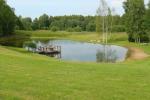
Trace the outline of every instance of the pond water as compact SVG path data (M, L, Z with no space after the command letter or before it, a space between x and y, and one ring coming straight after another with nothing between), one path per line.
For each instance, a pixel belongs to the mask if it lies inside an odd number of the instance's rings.
M89 43L84 42L80 42L68 40L49 40L48 42L36 41L35 42L39 48L39 46L43 46L52 45L61 46L61 54L56 54L52 56L59 57L61 58L59 59L70 61L74 61L91 62L121 62L125 60L128 49L127 49L123 47L112 45L105 45ZM59 55L61 56L58 56Z

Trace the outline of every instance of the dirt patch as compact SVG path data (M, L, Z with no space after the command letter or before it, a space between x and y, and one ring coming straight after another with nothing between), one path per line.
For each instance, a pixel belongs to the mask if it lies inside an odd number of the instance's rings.
M139 60L149 57L150 55L147 54L142 50L138 48L131 47L127 47L129 48L129 54L127 59L138 60Z

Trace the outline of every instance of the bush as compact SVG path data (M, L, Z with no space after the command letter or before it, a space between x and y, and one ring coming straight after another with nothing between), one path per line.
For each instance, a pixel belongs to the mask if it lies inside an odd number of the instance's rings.
M78 26L74 28L74 31L77 32L81 32L82 30L80 26Z
M45 30L49 30L49 28L47 27L43 27L40 29Z
M54 26L52 28L51 26L51 31L54 32L58 31L60 29L58 27Z
M147 31L146 34L148 37L150 42L150 31Z
M69 28L65 31L70 32L74 32L74 29L73 28Z
M91 32L96 31L95 27L96 27L94 23L89 23L86 27L86 31Z
M36 49L37 47L38 46L34 43L29 41L24 43L24 47L28 47L28 49L29 51L29 48Z
M141 42L143 42L146 43L144 42L148 43L149 42L149 38L148 34L143 34L139 37L141 37Z

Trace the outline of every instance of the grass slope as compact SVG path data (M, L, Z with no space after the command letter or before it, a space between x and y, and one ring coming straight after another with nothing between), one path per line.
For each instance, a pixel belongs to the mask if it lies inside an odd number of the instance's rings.
M150 90L150 58L142 60L132 61L127 61L122 63L112 64L101 64L91 63L69 62L59 61L59 60L40 55L29 53L23 50L18 48L4 47L0 46L0 100L149 100L150 98L150 94L149 96ZM149 46L139 46L148 53L150 53L150 49ZM124 44L126 42L120 42L120 44ZM133 44L129 45L137 46Z

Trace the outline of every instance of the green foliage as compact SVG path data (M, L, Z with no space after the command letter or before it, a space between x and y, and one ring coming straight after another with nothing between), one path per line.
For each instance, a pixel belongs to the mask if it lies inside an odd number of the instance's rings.
M0 36L2 36L3 35L2 26L0 24Z
M33 48L31 49L36 49L37 47L36 43L30 42L32 41L28 41L24 43L24 47Z
M11 35L14 31L15 27L15 23L16 17L14 13L14 9L13 9L9 6L6 4L5 0L0 0L0 22L1 30L0 28L1 34L1 36Z
M51 25L49 27L50 29L55 26L56 27L60 29L63 29L62 22L55 20L57 21L52 21Z
M129 35L129 41L141 42L139 41L142 40L143 40L142 37L144 33L146 35L144 30L143 23L144 23L144 19L145 9L144 0L126 0L128 1L124 2L124 7L126 14L125 13L126 19L126 30Z
M53 26L58 28L60 32L61 31L65 31L72 32L77 30L75 30L78 25L81 29L81 31L87 31L92 32L97 31L101 32L102 30L102 22L99 20L101 20L100 17L101 19L100 15L99 18L94 16L80 16L76 15L68 16L56 16L52 17L51 15L49 18L49 16L45 14L39 17L40 18L35 18L32 23L31 17L30 19L29 17L25 18L19 17L17 21L17 25L16 28L20 30L24 29L25 30L41 30L39 29L46 30L51 29ZM122 18L123 17L117 16L112 16L114 20L113 23L115 25L124 25ZM22 25L23 23L23 27L22 29ZM111 18L110 16L109 19Z
M21 18L21 21L25 30L32 30L32 19L29 17L25 17L27 18Z
M58 27L54 26L52 28L51 26L51 31L54 32L58 31L60 29Z
M150 0L149 2L147 10L146 8L146 13L144 17L144 27L145 29L149 34L150 30Z
M19 36L15 34L12 36L11 34L15 33L14 32L14 30L15 28L19 29L23 29L19 27L22 25L20 24L22 24L19 19L18 17L17 19L14 13L14 9L10 8L6 3L4 0L0 0L0 36L6 36L1 38L0 39L0 43L1 45L5 45L9 46L7 45L11 46L9 45L14 46L22 46L23 41L27 39L27 37L23 35L23 36L21 35Z
M93 22L89 23L88 24L86 27L86 31L90 32L94 32L96 29L95 30L95 26L96 28L95 23L91 23Z
M146 35L147 33L146 37L147 35L149 42L150 44L150 31L147 31Z
M81 32L82 30L83 29L79 26L78 26L74 28L74 31L77 32Z
M70 32L74 32L74 29L73 28L69 28L65 31Z
M35 30L39 29L39 22L37 18L36 17L33 21L32 25L32 29Z
M40 29L48 29L50 24L49 21L49 16L47 14L43 14L43 15L39 17L39 23Z
M141 42L149 42L150 40L150 38L148 32L145 34L140 34L141 40Z
M25 29L23 24L21 20L22 20L21 16L20 16L16 18L16 28L14 29L19 30L24 30Z

